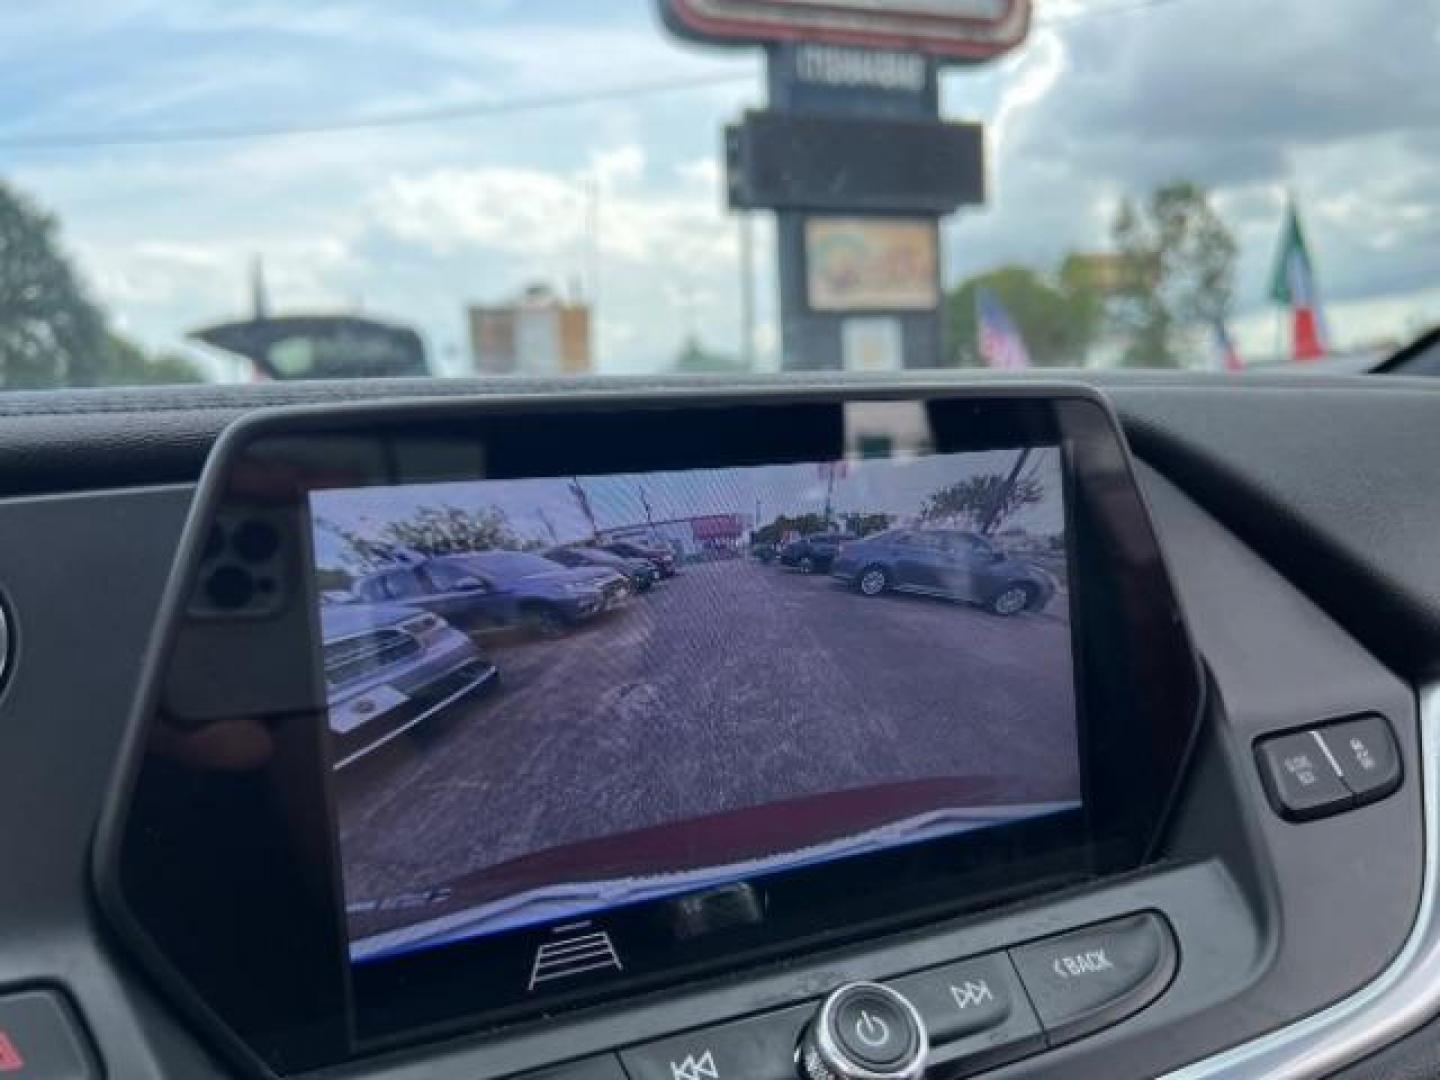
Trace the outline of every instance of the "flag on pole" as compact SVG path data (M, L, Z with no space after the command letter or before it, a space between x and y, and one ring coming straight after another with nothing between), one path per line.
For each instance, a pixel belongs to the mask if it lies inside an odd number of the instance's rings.
M1224 371L1237 372L1244 369L1244 363L1230 335L1223 317L1216 320L1214 327L1216 354L1219 365Z
M570 480L569 488L579 507L591 527L592 537L598 537L599 532L597 520L589 497L577 475Z
M1276 303L1286 305L1291 309L1292 329L1292 356L1297 361L1309 361L1324 357L1328 350L1318 299L1312 262L1304 237L1296 208L1292 200L1288 207L1286 224L1272 273L1270 295Z
M998 298L988 289L982 286L975 289L978 342L979 353L987 366L998 369L1021 369L1030 367L1030 358L1022 336L1010 315Z
M820 464L816 467L820 477L827 482L823 516L828 525L832 520L835 486L837 479L846 479L849 474L849 466L848 461L842 459Z

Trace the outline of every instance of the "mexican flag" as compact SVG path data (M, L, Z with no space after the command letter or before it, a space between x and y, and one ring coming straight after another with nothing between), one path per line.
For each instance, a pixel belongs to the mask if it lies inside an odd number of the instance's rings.
M1288 207L1286 224L1272 274L1269 296L1278 303L1290 307L1292 315L1292 351L1294 360L1307 361L1323 358L1328 351L1319 306L1312 263L1293 201Z

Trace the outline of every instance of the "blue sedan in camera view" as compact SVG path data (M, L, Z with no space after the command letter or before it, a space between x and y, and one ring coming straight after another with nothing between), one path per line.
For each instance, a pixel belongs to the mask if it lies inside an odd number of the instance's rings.
M428 610L471 632L517 626L543 636L556 636L570 627L620 606L633 591L623 574L607 567L587 566L569 568L535 554L518 551L498 550L441 556L371 574L355 584L353 592L365 602L394 602Z
M963 530L899 528L841 545L831 565L831 575L856 587L863 595L874 597L889 591L907 592L978 603L999 616L1042 611L1056 592L1055 579L1032 563L1006 555L984 538Z
M320 616L333 768L340 770L428 721L442 719L441 714L460 701L497 684L500 671L466 635L435 614L405 606L349 603L322 605Z

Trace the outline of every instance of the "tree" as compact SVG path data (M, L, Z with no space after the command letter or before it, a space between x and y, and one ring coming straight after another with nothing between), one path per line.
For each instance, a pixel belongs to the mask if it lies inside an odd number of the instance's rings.
M1115 328L1127 339L1124 361L1131 366L1170 367L1179 365L1175 339L1178 330L1196 325L1211 326L1224 319L1231 305L1237 246L1233 236L1213 208L1205 190L1190 181L1178 181L1156 189L1145 203L1138 205L1128 199L1121 202L1111 232L1122 259L1138 271L1127 275L1110 308Z
M346 547L345 561L362 571L393 563L405 555L425 557L500 549L525 549L533 546L522 541L515 535L504 512L494 508L473 512L450 506L420 507L410 518L386 522L375 537L368 537L325 518L317 518L317 526L340 539Z
M954 483L932 494L921 511L921 518L928 522L940 522L958 519L973 528L980 529L988 523L987 532L994 532L1006 521L1023 508L1041 502L1045 494L1045 486L1036 477L1025 475L1009 476L1000 473L976 475Z
M0 386L8 390L95 385L109 347L103 316L83 292L70 265L58 247L56 220L0 183Z
M984 363L979 353L976 308L976 289L983 287L990 290L1006 308L1018 327L1033 364L1037 366L1081 365L1102 323L1102 308L1099 294L1077 282L1048 283L1033 268L1011 264L970 278L948 293L945 305L948 339L961 366L980 366Z
M102 311L89 299L58 242L58 221L0 182L0 389L45 389L61 387L108 386L202 381L201 373L184 357L169 355L148 356L139 346L109 331Z
M351 590L355 582L354 578L351 573L343 569L322 567L316 567L315 572L315 584L317 591L323 594L329 592L345 593Z
M674 362L674 370L679 373L692 374L742 374L748 372L749 368L741 358L712 350L703 345L697 336L692 334L686 338Z
M97 375L96 385L109 386L164 385L199 383L205 381L203 375L187 357L173 353L149 353L133 342L113 332L107 336L107 356Z
M840 515L842 525L846 532L859 537L864 537L884 531L890 527L891 517L886 513L869 513L851 512Z

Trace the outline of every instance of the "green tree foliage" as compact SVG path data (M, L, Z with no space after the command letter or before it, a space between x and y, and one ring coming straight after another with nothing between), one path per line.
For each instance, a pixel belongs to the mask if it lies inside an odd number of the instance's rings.
M983 366L978 347L976 289L987 287L1005 307L1017 325L1034 366L1081 365L1103 322L1103 310L1099 294L1077 282L1050 283L1029 267L1012 264L969 278L947 294L945 308L948 338L960 366Z
M743 374L749 370L742 358L707 348L695 335L690 335L684 342L674 361L674 370L679 373L692 374Z
M41 389L188 382L201 382L201 375L183 356L150 356L133 343L108 331L103 313L86 294L58 241L58 221L0 182L0 389Z
M1210 203L1207 191L1190 181L1177 181L1157 189L1142 205L1127 199L1121 203L1111 230L1119 254L1138 271L1127 276L1109 308L1113 325L1126 338L1125 363L1132 366L1173 367L1180 363L1175 335L1184 327L1213 324L1227 316L1232 300L1237 243Z
M349 592L355 583L355 578L351 573L343 569L333 568L317 568L315 572L315 582L317 590L322 593L327 592Z
M108 334L106 360L99 370L96 385L110 386L163 385L187 384L204 382L204 377L188 358L174 353L149 353L134 343L115 333Z
M67 259L58 248L58 222L0 183L0 387L7 389L40 389L61 386L96 386L109 346L103 315L84 293Z
M1045 487L1037 478L1022 475L1012 479L1002 473L976 475L954 483L932 494L926 502L921 513L922 519L931 522L957 520L964 521L974 528L980 528L988 520L988 532L996 531L1022 508L1040 503L1045 496Z
M479 512L448 506L418 508L410 518L387 522L375 537L365 536L325 518L317 518L317 526L338 538L345 546L344 561L360 570L368 570L391 563L400 555L433 556L468 553L496 549L523 549L534 547L516 536L505 513L493 507Z
M883 531L890 527L891 517L883 513L846 513L841 515L841 523L845 531L859 537L869 536Z

